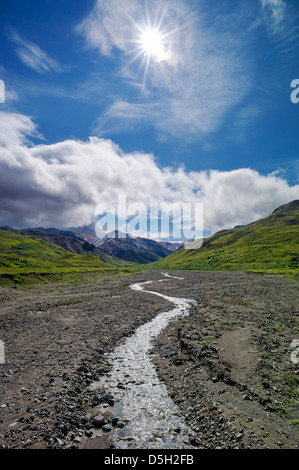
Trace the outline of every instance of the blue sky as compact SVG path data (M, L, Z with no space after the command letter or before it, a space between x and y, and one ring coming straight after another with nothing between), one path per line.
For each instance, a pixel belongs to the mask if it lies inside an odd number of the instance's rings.
M299 77L299 6L297 0L199 0L149 1L139 0L84 0L21 1L11 0L0 3L0 77L5 83L5 103L0 104L0 133L2 128L2 199L1 222L16 226L44 224L75 226L89 225L97 203L113 200L117 192L126 193L131 202L156 196L165 201L189 201L192 197L204 203L207 230L212 232L264 216L278 205L298 197L299 151L298 127L299 121L299 105L291 101L291 82ZM13 181L22 181L12 193ZM147 31L150 44L144 43Z

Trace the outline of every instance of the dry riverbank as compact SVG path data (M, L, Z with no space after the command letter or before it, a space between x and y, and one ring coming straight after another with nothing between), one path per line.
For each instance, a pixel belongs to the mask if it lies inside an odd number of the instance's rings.
M290 449L299 447L298 366L291 361L292 341L299 338L298 306L299 302L298 282L280 277L251 275L243 273L206 273L182 272L176 274L184 277L184 281L174 280L168 285L155 285L159 292L194 298L198 305L185 320L173 322L170 328L163 331L156 342L154 361L158 369L158 375L166 384L170 394L185 416L187 422L197 434L198 445L204 448L279 448Z

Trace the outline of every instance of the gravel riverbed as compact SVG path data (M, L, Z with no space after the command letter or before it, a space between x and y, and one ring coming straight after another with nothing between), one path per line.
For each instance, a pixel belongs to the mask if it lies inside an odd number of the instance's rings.
M151 352L160 380L164 382L172 399L180 409L192 431L191 445L200 448L296 448L298 444L298 418L296 402L298 366L291 361L291 342L298 337L298 282L280 277L251 275L243 273L215 273L183 271L172 274L184 279L165 278L162 282L152 283L150 289L172 296L194 299L198 304L190 309L190 315L182 320L174 320L158 337ZM159 271L143 273L105 276L101 274L88 275L82 280L71 283L52 283L15 289L7 287L0 287L0 338L5 347L5 362L0 365L0 447L5 448L86 448L113 448L115 444L112 437L120 430L120 439L126 439L125 428L130 416L120 419L115 415L113 398L107 390L92 391L91 384L111 370L107 355L133 334L136 328L172 307L168 301L156 295L132 290L129 285L138 282L163 279Z

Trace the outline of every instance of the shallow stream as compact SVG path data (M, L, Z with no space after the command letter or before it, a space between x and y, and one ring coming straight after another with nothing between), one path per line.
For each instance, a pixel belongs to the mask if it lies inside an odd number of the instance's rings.
M173 309L159 314L152 320L139 327L135 333L109 355L108 359L112 366L111 371L99 381L93 384L92 389L101 388L113 396L115 403L109 410L127 424L122 429L114 428L112 432L115 448L158 449L180 449L191 448L189 438L193 433L187 426L178 408L169 396L165 386L158 378L156 370L151 360L151 350L153 346L152 342L172 319L188 316L190 307L196 303L190 299L172 297L153 291L145 290L144 286L156 282L166 281L162 279L158 281L149 281L130 285L133 290L142 291L163 297L174 305ZM167 273L162 273L171 282L172 277Z

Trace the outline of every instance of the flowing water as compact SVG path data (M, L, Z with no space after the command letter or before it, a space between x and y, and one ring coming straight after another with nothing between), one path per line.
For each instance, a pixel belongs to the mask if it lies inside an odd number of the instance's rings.
M128 338L126 342L117 348L109 356L109 361L112 365L111 371L99 381L91 385L94 390L98 388L103 389L114 397L115 402L111 410L113 414L127 423L122 429L113 428L113 437L116 448L169 449L178 449L191 448L189 437L193 433L187 426L178 408L169 396L165 386L158 378L157 373L149 354L152 347L152 342L173 318L180 318L189 314L189 308L196 303L189 299L172 297L153 291L145 290L143 286L155 281L148 281L141 283L133 284L129 287L135 290L151 293L168 300L175 306L172 310L158 314L154 319L141 326L136 330L135 334ZM175 277L163 273L168 278Z

